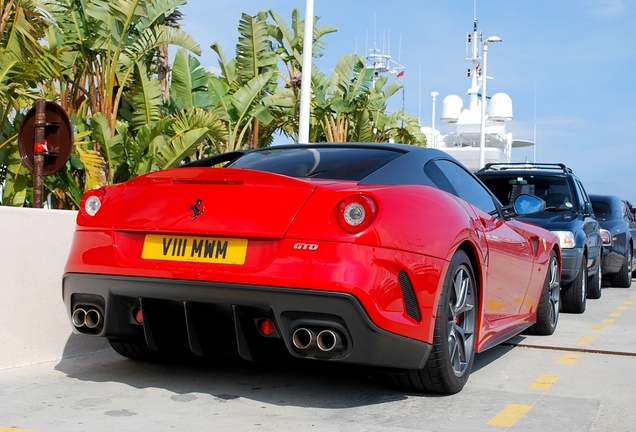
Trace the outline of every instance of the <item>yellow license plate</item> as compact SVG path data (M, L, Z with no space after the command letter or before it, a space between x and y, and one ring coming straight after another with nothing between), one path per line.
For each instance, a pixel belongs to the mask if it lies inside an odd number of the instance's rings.
M245 261L248 241L244 239L210 238L185 236L174 236L152 235L146 235L142 252L142 258L147 259L204 263L219 263L237 265L243 265Z

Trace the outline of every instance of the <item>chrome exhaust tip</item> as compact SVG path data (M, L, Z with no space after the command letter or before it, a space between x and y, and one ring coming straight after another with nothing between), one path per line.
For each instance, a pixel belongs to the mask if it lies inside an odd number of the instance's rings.
M86 312L83 308L78 308L73 312L72 317L72 322L75 327L80 328L85 326Z
M95 309L91 309L85 312L84 323L88 329L94 329L100 325L102 321L101 313L97 310Z
M312 330L302 327L296 329L293 333L292 338L292 342L295 347L300 350L306 350L312 346L314 342L315 338L315 334Z
M341 350L344 346L342 337L340 336L338 332L331 330L322 330L318 335L316 339L317 345L320 350L324 352L330 352L336 350Z

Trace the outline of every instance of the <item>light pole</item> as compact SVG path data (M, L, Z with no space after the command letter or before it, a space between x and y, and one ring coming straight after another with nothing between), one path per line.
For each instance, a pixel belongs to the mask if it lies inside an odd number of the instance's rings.
M432 147L436 149L436 135L435 131L436 103L436 99L439 94L438 92L431 92L432 102L432 114L431 129Z
M309 130L311 87L312 56L314 17L314 0L306 0L306 9L304 30L303 53L302 73L301 84L301 94L299 120L299 135L298 142L306 144L309 143Z
M481 104L481 118L480 137L479 170L485 166L485 132L486 110L486 102L487 98L486 94L487 70L487 55L489 42L502 42L502 39L496 36L490 36L483 43L483 70Z

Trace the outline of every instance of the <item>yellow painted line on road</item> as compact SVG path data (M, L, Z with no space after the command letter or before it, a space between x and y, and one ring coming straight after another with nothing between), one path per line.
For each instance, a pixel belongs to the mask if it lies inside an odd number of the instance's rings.
M0 426L0 432L36 432L34 431L25 429L21 429L10 427L4 427Z
M494 426L511 427L533 407L529 405L510 404L488 422L487 424Z
M605 326L601 324L594 324L590 329L594 331L600 331L604 330Z
M539 377L534 383L529 386L529 389L547 391L560 379L561 375L556 375L544 374Z
M576 343L579 344L589 344L596 338L593 336L583 336L577 340Z
M605 319L601 322L608 324L616 323L615 322L616 320L614 319Z
M609 316L618 317L619 317L623 314L620 312L613 312L609 314L611 315Z
M635 302L631 301L626 301L622 304L629 305L631 305Z
M615 309L622 311L626 310L629 308L626 306L619 306Z
M581 356L581 354L565 354L556 362L559 364L568 364L570 365L575 363Z

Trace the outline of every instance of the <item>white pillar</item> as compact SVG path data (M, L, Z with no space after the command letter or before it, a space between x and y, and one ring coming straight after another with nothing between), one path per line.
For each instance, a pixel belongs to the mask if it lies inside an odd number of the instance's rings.
M311 87L312 56L313 40L314 14L314 0L306 0L306 8L304 32L302 70L301 93L299 121L299 135L298 142L306 144L309 143L309 130Z
M433 92L431 93L432 101L432 112L431 129L432 147L436 149L436 136L435 129L436 107L436 97L440 94L437 92Z
M483 42L483 75L482 84L481 107L481 116L480 139L479 168L480 169L485 166L485 132L486 110L487 92L486 88L487 78L487 62L488 42L500 42L503 40L496 36L492 36Z
M480 169L485 166L485 127L486 105L486 99L487 67L487 59L488 41L485 41L483 45L483 66L482 71L483 75L482 82L481 109L480 137L479 167L477 168Z

